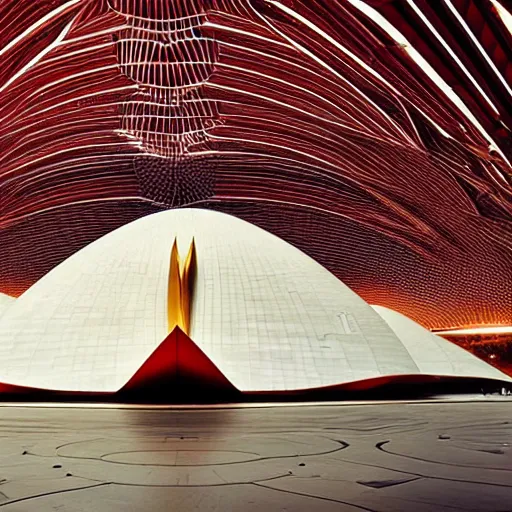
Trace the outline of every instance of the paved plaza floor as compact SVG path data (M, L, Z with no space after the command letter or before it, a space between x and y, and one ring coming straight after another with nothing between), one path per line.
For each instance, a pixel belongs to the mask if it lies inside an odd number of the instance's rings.
M203 511L220 512L243 511L315 511L400 511L407 512L476 511L499 512L512 511L512 401L479 400L470 402L342 404L211 408L126 408L87 406L62 407L5 405L0 407L0 512L76 512Z

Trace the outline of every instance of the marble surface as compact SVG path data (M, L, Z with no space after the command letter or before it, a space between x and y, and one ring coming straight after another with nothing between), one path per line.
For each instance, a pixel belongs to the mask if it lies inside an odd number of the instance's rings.
M279 407L176 409L59 407L0 407L0 512L135 512L151 510L199 511L402 511L406 512L471 511L503 512L512 510L512 401L480 401L464 403L410 403L358 405L310 405Z
M0 318L8 308L14 303L16 299L5 294L1 293L0 294Z

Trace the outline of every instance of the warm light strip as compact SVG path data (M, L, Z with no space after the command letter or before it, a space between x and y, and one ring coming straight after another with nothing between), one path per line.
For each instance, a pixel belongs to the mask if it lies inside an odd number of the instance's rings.
M491 136L487 132L463 101L426 60L410 43L400 31L399 31L377 11L365 3L360 0L349 0L349 2L371 19L390 35L403 49L409 56L423 71L430 79L474 126L489 144L489 149L494 150L499 153L503 160L510 166L512 165Z
M478 39L473 33L463 18L455 7L450 0L444 0L444 2L461 25L462 26L490 67L501 82L509 94L512 96L512 90L509 86L507 82L504 78L480 43Z
M304 47L295 41L293 41L283 33L278 31L273 25L272 29L279 33L282 37L290 41L298 50L307 55L327 69L339 79L344 80L343 75L337 73L334 69L317 57ZM391 90L394 95L401 97L401 93L391 84L380 75L364 63L361 59L357 58L356 62L360 65L364 64L363 68L369 72L382 83ZM332 38L320 30L320 34L339 49L350 57L354 54L346 49ZM425 113L414 105L421 114L432 123L441 134L447 138L453 138L444 130L432 119ZM267 0L291 15L295 12L273 0ZM298 18L313 29L318 32L319 29L302 17ZM374 106L378 111L383 112L378 106L366 97L366 101ZM347 81L355 90L362 94L354 85ZM361 0L348 0L351 2ZM268 25L268 21L262 18ZM384 114L388 120L389 116ZM409 139L414 146L415 143Z
M58 36L53 43L46 47L29 62L14 75L4 84L0 88L0 93L5 91L9 86L27 72L31 68L33 67L62 42L68 33L74 23L74 19L66 25Z
M512 14L496 0L491 0L499 15L505 26L512 35Z
M0 57L15 46L21 41L26 38L32 33L51 20L59 15L67 9L83 1L84 0L72 0L55 9L44 16L7 44L4 48L0 49Z
M412 9L433 34L468 78L495 113L499 115L499 112L488 96L478 83L451 48L423 13L420 8L417 7L413 0L407 0Z
M415 143L404 131L387 113L368 97L353 83L305 47L289 37L283 32L278 30L276 26L269 24L267 19L261 18L275 31L282 37L290 42L297 50L311 58L316 62L339 78L368 103L372 105L391 126L395 128L413 147ZM395 91L394 87L378 73L353 53L312 22L287 6L274 0L264 0L268 3L280 9L284 12L316 33L354 61L358 65L392 90Z
M456 336L460 335L477 334L512 334L512 326L489 326L487 327L483 327L467 328L450 330L438 331L432 331L438 335L452 335Z

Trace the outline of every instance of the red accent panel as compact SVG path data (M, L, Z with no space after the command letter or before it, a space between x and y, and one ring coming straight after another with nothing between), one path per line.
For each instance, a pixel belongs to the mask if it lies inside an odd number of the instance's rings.
M81 392L49 390L0 383L0 395L9 399L29 400L102 401L100 402L141 400L145 402L184 403L219 402L228 401L239 402L302 400L350 400L355 398L375 400L380 398L393 399L407 397L418 397L450 392L494 392L506 383L497 380L462 377L448 377L429 375L401 375L380 377L349 383L317 388L280 391L262 391L240 392L229 382L201 350L184 333L173 333L161 344L123 388L117 393ZM173 353L181 355L175 360L179 363L173 366L167 365Z
M14 385L0 382L0 395L15 395L38 398L87 399L111 400L118 394L123 396L134 394L146 400L152 400L185 401L191 399L221 399L227 395L232 396L241 394L237 390L199 347L177 326L154 351L125 385L118 393L86 392L67 391L44 389Z
M29 394L40 391L39 389L35 388L28 387L9 384L4 383L0 383L0 394Z
M180 381L194 380L202 382L217 389L228 389L237 390L232 384L202 350L184 333L178 328L176 328L177 334L177 345L176 343L178 367L177 368L177 377Z
M157 391L159 395L178 395L185 397L191 393L204 393L208 395L222 393L239 393L236 389L208 357L180 328L176 327L149 357L135 374L118 393L135 392L151 393Z
M430 375L409 375L405 374L401 375L383 376L345 383L331 385L321 387L297 389L280 391L253 391L245 392L246 395L266 395L279 397L294 396L301 396L308 397L311 395L329 395L339 393L363 392L376 389L390 385L427 384L438 382L446 382L459 380L463 380L463 377L446 377Z
M0 396L7 396L12 397L19 396L21 400L29 400L33 399L38 400L48 400L53 399L72 400L79 399L77 400L87 399L100 401L103 400L108 400L108 398L114 394L106 392L75 391L63 390L57 390L40 388L27 386L23 386L0 382Z
M158 382L165 379L170 380L176 377L177 369L177 363L178 327L172 331L148 358L137 371L123 387L121 391L132 391L136 389L140 389L149 384Z
M324 390L341 391L365 391L378 388L389 385L401 385L406 386L409 384L425 384L452 380L452 377L446 377L431 375L425 375L419 374L417 375L397 375L377 377L338 385L330 386Z
M351 399L359 396L365 396L375 399L377 395L370 393L379 392L388 392L392 399L394 395L398 396L408 391L412 394L423 386L438 386L440 390L458 386L460 391L473 392L487 386L499 386L501 381L490 379L467 377L457 377L420 374L405 374L403 375L394 375L371 378L358 381L313 388L306 388L282 391L254 391L244 392L245 398L256 397L271 399L285 399L322 400L332 399L337 400Z

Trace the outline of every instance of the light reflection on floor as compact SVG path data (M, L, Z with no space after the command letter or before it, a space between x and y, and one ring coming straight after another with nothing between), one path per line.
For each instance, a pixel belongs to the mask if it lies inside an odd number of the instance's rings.
M441 395L424 399L408 400L327 401L303 402L262 402L240 403L202 404L143 404L79 402L0 402L0 407L23 407L44 408L103 409L153 409L157 410L188 409L225 409L299 407L317 407L379 405L414 404L426 404L450 402L463 403L476 401L481 402L512 402L512 395L504 396L497 394L472 394L470 395Z

